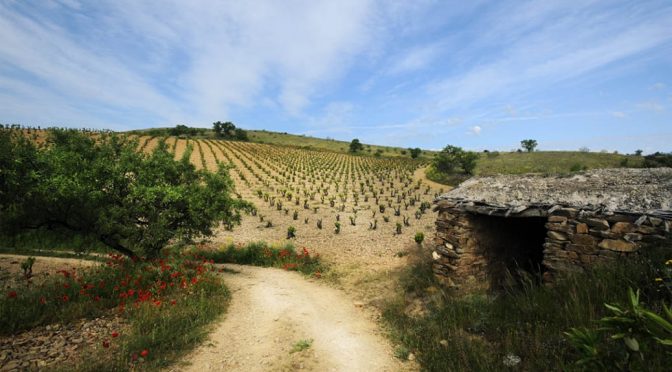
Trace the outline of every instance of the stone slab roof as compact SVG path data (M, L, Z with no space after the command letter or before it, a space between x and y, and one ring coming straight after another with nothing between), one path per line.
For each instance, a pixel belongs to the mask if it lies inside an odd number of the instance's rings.
M533 175L507 175L476 177L469 179L453 190L437 198L438 206L468 209L478 212L479 207L485 211L506 211L507 215L511 213L520 213L530 208L543 209L566 207L603 212L609 214L616 212L622 213L659 216L668 219L672 219L672 168L634 169L620 168L618 169L600 169L568 175L553 176Z

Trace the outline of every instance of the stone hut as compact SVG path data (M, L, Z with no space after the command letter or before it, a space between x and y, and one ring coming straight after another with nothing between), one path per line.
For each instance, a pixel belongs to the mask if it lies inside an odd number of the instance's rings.
M527 273L551 283L558 274L585 269L591 265L618 257L635 254L646 242L669 239L672 226L672 168L650 169L602 169L562 176L526 175L521 176L509 175L473 178L435 200L435 209L438 213L437 228L432 255L434 272L446 285L471 289L482 288L496 289L511 280L519 279Z

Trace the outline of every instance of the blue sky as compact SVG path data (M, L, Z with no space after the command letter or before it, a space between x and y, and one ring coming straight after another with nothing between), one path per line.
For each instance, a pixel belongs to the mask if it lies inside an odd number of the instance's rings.
M436 149L451 144L475 150L489 149L506 150L518 148L520 139L537 138L540 149L575 150L584 146L596 151L672 151L672 3L668 1L438 1L350 0L328 1L154 1L0 0L0 122L126 130L184 123L207 128L216 120L229 120L246 129L264 129L348 140L356 137L367 143Z

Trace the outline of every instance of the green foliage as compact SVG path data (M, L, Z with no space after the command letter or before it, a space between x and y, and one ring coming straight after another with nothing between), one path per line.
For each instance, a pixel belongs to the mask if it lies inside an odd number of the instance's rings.
M295 232L296 232L296 228L293 226L289 226L287 230L287 239L291 239L296 237Z
M437 171L449 174L450 173L454 173L457 168L461 168L465 174L472 174L476 166L476 162L480 156L477 153L466 151L459 147L448 145L440 152L436 156L433 161L433 166Z
M23 272L23 274L25 278L30 278L32 275L32 268L35 262L35 257L31 256L30 255L27 259L22 262L20 266Z
M177 126L168 130L168 134L172 136L191 136L204 135L205 131L205 129L201 128L191 128L185 125L177 125Z
M312 345L313 341L313 339L303 339L305 340L300 340L294 344L292 348L289 353L291 354L293 353L300 352L307 349Z
M672 153L665 153L658 152L644 157L644 162L643 166L648 168L663 167L672 167Z
M188 161L193 148L188 148L181 160L175 161L162 140L151 154L137 153L137 143L115 135L102 135L95 140L81 133L65 130L54 130L49 133L47 145L40 149L20 137L0 131L0 148L4 150L0 163L0 172L4 175L0 190L0 230L3 235L13 236L27 230L46 229L65 236L79 236L99 241L108 247L130 256L140 255L155 256L170 241L210 235L218 223L233 224L240 221L240 210L248 210L252 207L242 200L229 197L234 187L225 166L220 166L217 172L198 170Z
M352 153L356 153L362 150L363 148L363 146L359 140L359 139L356 138L352 140L349 146L349 152Z
M419 157L422 153L422 150L419 148L409 148L409 150L411 158L415 159Z
M384 319L391 328L394 339L416 355L422 369L430 371L489 371L504 370L503 360L509 353L521 359L516 369L523 371L574 370L582 368L573 362L582 356L568 341L564 334L572 328L582 329L599 325L598 320L615 314L602 304L615 304L622 308L632 301L623 288L636 287L641 289L640 300L659 313L672 299L670 293L660 282L661 272L669 272L664 263L669 259L669 246L643 247L641 256L628 259L616 259L604 266L598 266L588 272L569 275L558 280L552 287L527 283L520 288L510 289L495 296L483 293L460 296L443 289L432 270L432 257L423 257L405 271L400 281L404 291L384 309ZM659 343L644 343L637 337L640 348L655 347L649 352L645 352L645 370L660 371L669 369L670 356ZM408 314L408 298L423 300L427 307L426 315ZM625 344L622 339L613 340L607 335L601 335L595 343L612 342L622 350ZM610 370L598 368L585 368L589 370ZM584 335L589 341L593 333ZM658 338L665 339L662 334Z
M532 139L526 139L521 141L521 147L527 151L528 152L533 152L537 146L538 144L536 140Z
M247 131L237 127L231 122L224 122L218 121L213 123L213 129L216 138L227 139L231 140L231 139L239 141L249 141L248 135Z
M415 236L414 237L414 241L419 245L423 243L424 239L424 233L422 232L416 232Z
M564 334L581 355L575 364L587 370L641 370L646 369L647 361L651 357L650 353L665 353L672 357L672 311L667 306L663 306L663 317L647 309L640 302L640 290L634 291L628 287L628 301L627 306L620 306L616 304L604 304L611 314L597 321L598 328L593 330L585 328L573 328Z
M298 254L293 245L287 244L280 246L272 246L264 242L254 242L243 246L237 246L232 244L216 249L192 248L191 252L198 256L207 259L212 260L216 263L230 263L268 267L278 267L287 270L296 270L306 275L310 275L318 277L328 269L321 261L318 254L311 255L309 251L304 247Z

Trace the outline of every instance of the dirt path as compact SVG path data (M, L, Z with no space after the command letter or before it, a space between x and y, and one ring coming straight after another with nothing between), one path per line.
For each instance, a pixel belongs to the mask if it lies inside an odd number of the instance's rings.
M415 180L422 180L423 184L427 185L435 189L439 190L443 189L445 193L446 192L453 188L450 186L441 184L433 181L427 178L425 173L428 167L429 166L416 169L413 175Z
M208 341L185 359L186 365L178 365L172 370L203 371L217 370L236 371L262 371L295 370L299 369L321 371L395 371L416 369L411 363L403 363L394 357L392 347L376 325L367 317L366 310L337 290L304 278L298 274L277 269L260 268L234 265L224 265L236 273L222 273L232 293L232 301L224 319L214 327ZM290 353L295 344L302 340L312 340L312 345L303 351Z

